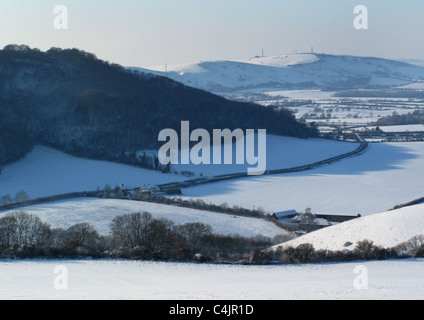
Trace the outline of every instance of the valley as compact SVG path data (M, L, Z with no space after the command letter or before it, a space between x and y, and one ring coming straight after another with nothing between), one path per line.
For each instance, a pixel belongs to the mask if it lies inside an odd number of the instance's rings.
M156 290L117 292L103 297L153 298L228 297L231 293L224 284L236 270L239 276L230 280L249 298L270 298L270 287L286 286L290 291L280 291L273 298L325 296L339 288L335 297L350 299L380 298L386 295L415 298L420 296L419 270L423 260L413 259L419 250L407 251L407 261L363 262L372 275L369 292L353 290L354 270L359 263L345 261L365 239L393 254L384 257L401 257L406 251L400 247L412 239L421 239L423 205L418 203L394 210L397 206L423 197L424 128L422 123L390 123L413 114L418 120L424 108L422 93L423 67L382 59L312 54L300 54L274 57L259 57L234 61L223 61L148 69L132 68L127 76L107 65L96 66L110 76L115 73L127 81L138 79L148 82L151 90L170 85L165 91L173 97L176 93L177 108L162 98L157 103L153 93L140 112L133 104L144 100L144 95L123 90L132 103L110 96L106 84L100 84L106 94L83 96L75 107L69 99L75 121L83 120L84 125L76 132L81 137L88 132L91 138L78 145L76 136L64 131L58 135L50 131L25 131L25 155L3 164L0 176L1 220L22 211L38 218L55 232L70 230L77 225L89 224L99 235L98 256L115 257L112 261L91 259L84 248L71 248L80 254L80 260L69 259L14 262L6 259L0 263L2 287L0 296L20 296L28 299L35 295L50 298L58 295L42 284L51 268L58 263L67 265L75 278L74 287L61 297L66 299L76 296L75 288L83 289L87 297L105 292L109 285L103 282L99 292L94 287L96 269L102 268L101 278L114 276L110 285L116 288L129 281L124 275L116 277L123 269L133 273L137 280L147 283L136 267L165 281L169 269L178 272L169 282L169 296L155 279L149 284ZM175 229L192 224L209 226L217 239L238 240L245 249L250 238L263 246L250 253L227 252L221 244L214 249L191 251L186 248L184 262L210 262L206 265L181 263L165 257L168 247L116 249L111 226L116 217L146 211L157 221ZM178 125L192 119L195 129L206 127L201 136L206 137L216 125L246 130L246 138L225 142L221 149L236 155L242 141L255 138L252 127L269 128L263 158L267 160L263 175L248 176L250 161L236 157L231 161L188 161L205 159L208 154L192 152L189 131L179 149ZM323 216L353 217L351 221L324 223L313 232L305 231L300 223L295 229L289 229L272 218L274 213L290 211ZM174 161L165 167L156 164L160 152L157 145L147 142L142 133L149 126L148 137L156 137L162 124L176 134L177 147L170 155L186 161ZM322 263L292 266L289 258L273 259L278 251L305 246L313 246L312 262ZM23 293L20 285L12 287L13 277L23 278L22 269L28 265L41 280L40 291ZM117 119L127 119L127 112L135 114L150 123L143 130L127 131ZM167 123L165 111L158 122L146 113L151 102L159 110L165 106L175 117ZM398 283L386 284L387 274L379 276L387 268L394 273L406 269ZM140 260L142 250L150 250L149 257L167 262L157 262L118 260L124 257ZM106 106L107 117L98 110L90 110L79 120L79 111L94 104ZM81 52L53 51L46 57L48 66L52 55L74 55L84 60ZM181 284L189 276L203 284L200 289ZM207 90L219 95L195 91L186 94L185 84ZM192 93L200 99L185 109L181 101L187 101ZM111 129L126 133L117 137L98 135ZM17 200L20 192L35 200L33 205ZM209 105L193 117L193 110L202 103ZM222 282L214 283L204 274L211 272ZM124 107L121 115L112 108L115 102ZM220 121L203 125L217 113ZM338 252L339 256L320 256L324 252ZM90 143L101 146L87 154ZM304 281L310 277L320 277L320 281ZM136 197L137 192L147 197L149 201ZM253 279L256 291L246 284ZM167 76L176 81L168 83L162 76ZM259 215L244 216L245 212ZM134 138L139 132L143 138ZM85 63L92 63L90 56Z

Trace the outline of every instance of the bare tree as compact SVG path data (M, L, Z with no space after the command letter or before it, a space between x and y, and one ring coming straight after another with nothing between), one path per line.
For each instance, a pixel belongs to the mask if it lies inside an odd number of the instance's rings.
M49 239L51 230L50 229L50 225L43 223L39 217L21 211L7 216L5 216L10 218L9 223L13 222L14 230L13 244L20 245L39 245L47 243Z
M316 215L312 214L312 210L311 208L307 208L304 213L300 213L299 218L299 223L307 225L311 225L315 224Z
M30 198L28 194L24 191L18 191L20 192L16 193L15 198L15 202L20 203L24 203L30 200Z
M81 223L73 226L66 230L64 233L65 240L67 243L77 247L95 247L99 239L99 235L93 226L88 223Z
M15 244L15 238L17 227L17 221L16 217L10 216L6 216L2 218L0 218L0 247L8 248Z
M111 231L113 235L119 239L123 246L131 249L136 247L145 245L147 243L147 239L149 226L153 219L151 213L144 212L143 214L139 213L129 214L117 217L112 221L111 226Z
M195 251L200 250L202 246L202 242L206 236L211 235L213 230L211 226L206 224L198 223L189 223L176 227L176 232L183 237L190 248Z
M10 194L8 194L6 195L2 197L1 196L0 203L3 205L8 205L12 203L13 203L13 199Z

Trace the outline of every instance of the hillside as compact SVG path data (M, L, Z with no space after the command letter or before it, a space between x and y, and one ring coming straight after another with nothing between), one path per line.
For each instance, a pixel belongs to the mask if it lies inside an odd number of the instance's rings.
M65 50L53 48L45 52L25 46L9 45L0 51L0 166L18 159L27 153L36 144L46 145L71 154L88 158L101 159L133 164L140 164L140 160L133 155L139 150L158 147L158 133L165 128L179 129L183 120L190 121L192 128L204 128L210 132L214 129L267 129L269 133L305 138L317 135L316 131L297 122L289 111L265 108L258 105L233 102L206 92L188 87L167 78L130 72L118 65L99 60L92 54L75 49Z
M369 150L359 157L355 157L338 162L331 165L302 172L264 176L218 182L212 185L201 185L183 189L184 198L201 199L209 203L219 204L226 202L231 206L235 205L246 208L261 207L270 212L277 212L294 209L300 212L311 207L314 213L323 214L367 215L385 211L399 204L423 197L424 191L422 182L424 178L423 162L424 158L424 142L412 142L410 143L381 143L371 144Z
M33 198L42 197L73 192L94 191L98 186L102 189L108 183L111 187L122 184L126 188L133 188L154 185L185 181L189 178L180 174L166 174L161 172L120 164L104 161L86 159L72 156L51 148L37 145L33 150L20 160L4 167L0 179L0 197L9 194L13 196L23 189ZM274 136L267 136L267 169L283 169L315 162L352 151L357 148L357 144L317 139L302 139ZM198 175L209 176L242 172L246 172L248 166L235 164L229 165L191 165L175 165L170 168L178 172L189 171Z
M344 89L365 88L388 87L410 83L420 79L424 81L424 67L397 61L378 58L328 55L324 54L297 54L268 57L258 57L249 59L230 61L213 61L173 66L159 66L140 69L146 72L165 76L191 86L218 93L225 93L244 90L307 89L321 88L326 89Z
M62 228L66 229L75 224L87 222L93 225L98 232L103 235L108 235L110 231L110 224L114 218L121 215L139 212L150 212L155 219L165 219L173 221L177 225L182 225L186 223L203 223L211 226L215 234L224 235L238 235L246 237L264 236L272 238L278 235L288 235L288 232L278 227L271 222L255 218L242 217L212 212L159 204L135 201L121 200L93 199L84 198L57 202L20 208L19 209L30 214L34 214L40 217L42 221L48 223L55 228ZM1 217L17 210L0 212Z
M107 184L112 187L124 185L125 188L133 188L164 183L183 181L188 178L180 175L170 174L166 174L156 171L110 162L80 158L69 155L54 149L42 146L35 146L33 150L20 160L12 164L5 166L0 177L0 197L10 193L13 196L21 190L26 191L32 199L36 198L68 193L74 192L93 191L100 187L102 190Z
M286 243L282 246L291 246L296 247L301 244L308 243L312 244L317 250L326 249L334 251L343 250L350 250L354 248L356 243L363 240L372 240L376 245L385 247L394 247L413 238L424 234L424 204L418 205L372 215L340 224L311 233ZM348 247L344 246L347 243L353 243Z

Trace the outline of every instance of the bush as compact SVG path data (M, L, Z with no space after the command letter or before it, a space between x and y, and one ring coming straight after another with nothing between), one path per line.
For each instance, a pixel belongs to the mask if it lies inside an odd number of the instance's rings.
M396 250L399 255L411 256L411 257L415 256L418 252L424 245L424 235L420 235L414 237L407 241L401 244L396 247Z
M174 187L172 188L167 188L163 190L164 193L168 195L182 195L182 190L180 188Z
M268 259L266 254L261 250L259 249L255 249L250 255L249 259L249 263L252 264L261 265L265 263Z
M374 251L375 249L374 242L369 240L364 240L357 243L355 249L354 248L354 253L359 259L366 260L371 260L374 256Z
M313 261L314 255L316 252L312 244L302 244L295 248L291 247L290 247L283 249L280 254L281 254L281 258L282 262L287 263L301 264L308 263Z
M422 245L419 250L415 253L414 257L417 258L424 258L424 245Z

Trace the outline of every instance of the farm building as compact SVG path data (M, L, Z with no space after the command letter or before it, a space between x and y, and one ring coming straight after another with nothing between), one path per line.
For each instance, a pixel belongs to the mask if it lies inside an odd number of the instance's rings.
M294 218L300 214L295 210L289 210L287 211L277 212L272 215L272 218L280 222L283 222Z

